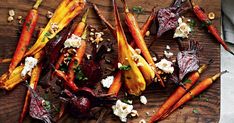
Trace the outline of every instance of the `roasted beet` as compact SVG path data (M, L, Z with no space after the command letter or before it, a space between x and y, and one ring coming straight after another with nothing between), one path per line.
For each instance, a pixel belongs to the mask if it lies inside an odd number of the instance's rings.
M69 105L70 103L69 108L70 112L71 110L72 115L77 116L81 115L79 114L85 114L83 115L87 114L91 107L91 103L89 99L89 98L82 96L80 97L75 97L70 100Z

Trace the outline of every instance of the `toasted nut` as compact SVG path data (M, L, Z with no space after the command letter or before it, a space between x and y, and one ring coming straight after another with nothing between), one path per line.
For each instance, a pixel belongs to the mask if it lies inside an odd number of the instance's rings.
M7 20L9 21L7 22L10 22L14 20L15 19L11 16L9 16Z
M13 10L9 10L9 14L10 16L14 16L15 15L15 11Z
M208 15L208 18L211 20L215 19L215 15L214 12L210 12Z
M147 31L145 35L145 36L149 37L147 36L150 36L150 31Z

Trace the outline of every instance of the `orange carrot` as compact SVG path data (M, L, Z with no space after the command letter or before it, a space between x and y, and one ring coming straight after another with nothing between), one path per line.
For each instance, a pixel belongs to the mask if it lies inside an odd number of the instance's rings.
M160 116L162 116L177 102L186 92L186 91L183 87L179 86L173 93L164 103L159 109L156 114L154 114L151 118L150 122L156 121L162 117ZM207 69L207 65L205 64L201 66L198 71L191 73L191 75L184 81L188 81L184 84L184 87L188 90L194 85L199 78L201 73L202 73Z
M164 83L160 76L157 72L157 69L155 65L151 55L147 47L144 39L142 35L137 22L133 14L128 10L127 5L125 1L126 0L122 0L124 4L125 10L125 21L128 26L134 40L137 46L137 47L141 49L142 54L146 60L149 64L150 65L153 67L153 71L154 70L157 77L160 81L159 81L162 86L165 87Z
M75 75L74 68L76 68L81 62L86 50L86 45L87 45L85 41L83 40L82 39L80 47L76 49L76 55L72 57L72 58L68 66L68 74L67 74L69 82L70 81L74 81ZM73 33L73 34L78 36L82 36L82 38L86 38L86 27L87 23L86 23L89 10L90 9L88 9L82 18L82 20L78 25Z
M42 68L42 64L40 63L34 68L33 68L31 77L29 86L33 89L36 90L37 85L40 75ZM26 94L23 108L19 119L19 123L22 123L28 109L28 107L30 100L30 91L28 90ZM38 56L38 52L36 55L35 53L35 58L37 54Z
M18 64L19 64L23 57L27 49L27 47L29 44L35 28L38 18L38 7L42 1L43 0L37 0L35 5L34 5L33 9L30 10L27 16L23 25L23 27L20 38L18 42L18 43L17 47L10 64L8 72L11 73Z
M188 92L174 105L172 109L168 112L167 113L163 118L165 118L179 107L185 103L192 99L196 96L198 95L212 85L214 81L215 81L223 74L228 72L229 71L224 71L222 72L217 74L212 77L207 78L202 81L191 90L189 91L191 92Z
M108 91L108 94L115 94L113 95L117 96L122 84L121 79L121 71L118 71L115 76L114 79L114 80Z
M5 58L5 59L0 58L0 63L6 63L11 61L13 59L9 58Z

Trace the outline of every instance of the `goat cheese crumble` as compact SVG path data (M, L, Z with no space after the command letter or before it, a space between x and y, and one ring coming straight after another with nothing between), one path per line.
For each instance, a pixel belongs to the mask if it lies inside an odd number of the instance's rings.
M173 65L172 67L172 62L165 59L162 59L161 61L155 64L157 67L166 73L173 73L174 69Z
M25 60L25 64L23 69L21 73L21 76L24 77L27 75L25 74L31 75L31 72L33 68L37 65L38 61L38 60L32 57L26 57Z
M147 104L147 98L144 96L140 96L140 102L145 105Z
M164 54L166 58L171 58L173 55L173 53L168 51L164 51Z
M115 115L119 117L122 122L127 122L127 118L128 114L130 114L131 113L133 109L133 105L130 105L121 101L122 100L117 100L116 104L112 106L113 112Z
M112 84L114 80L114 76L109 76L106 78L101 80L101 85L102 83L103 87L107 88L111 88L110 87Z
M72 36L65 41L64 44L64 48L72 48L70 47L75 48L79 48L80 47L82 38L76 35L72 34Z
M189 33L191 32L191 28L190 27L187 23L183 22L182 18L179 18L178 20L179 26L176 28L173 38L178 38L179 37L184 38L188 38Z

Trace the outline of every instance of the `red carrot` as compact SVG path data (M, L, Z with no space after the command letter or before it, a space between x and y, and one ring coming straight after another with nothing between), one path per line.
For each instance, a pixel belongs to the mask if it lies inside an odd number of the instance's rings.
M172 109L168 112L167 113L163 118L165 118L179 107L185 103L192 99L196 96L198 95L212 85L214 81L215 81L223 74L228 72L229 71L224 71L222 72L217 74L212 77L207 78L202 81L197 85L189 92L188 92L174 105Z
M199 20L205 23L209 31L216 39L224 48L225 50L229 52L233 55L234 55L234 54L231 50L227 45L223 39L221 37L217 29L212 23L206 14L200 7L201 6L195 5L196 4L192 1L194 0L190 0L190 4L191 3L193 7L193 11L195 15L196 15Z
M141 49L142 54L146 60L153 68L157 77L160 81L159 81L162 86L165 87L164 83L157 71L157 69L155 65L151 55L147 47L144 39L142 35L137 22L133 14L131 13L130 12L127 7L125 0L122 0L124 4L125 8L125 21L128 26L134 40L138 48Z
M23 57L27 49L27 47L29 44L35 28L38 18L38 7L42 1L43 0L37 0L35 6L34 4L33 9L30 10L27 16L23 25L23 27L20 38L18 42L18 43L17 47L10 64L8 72L11 73L18 64L19 64Z
M156 121L162 117L160 116L163 116L177 101L181 99L180 98L187 92L185 91L188 90L194 85L199 78L201 73L202 73L207 69L207 65L205 64L201 66L198 71L191 73L191 74L185 81L187 82L184 84L184 88L185 86L186 90L182 87L180 85L173 93L164 103L159 109L156 114L155 114L151 117L150 122L152 122Z

